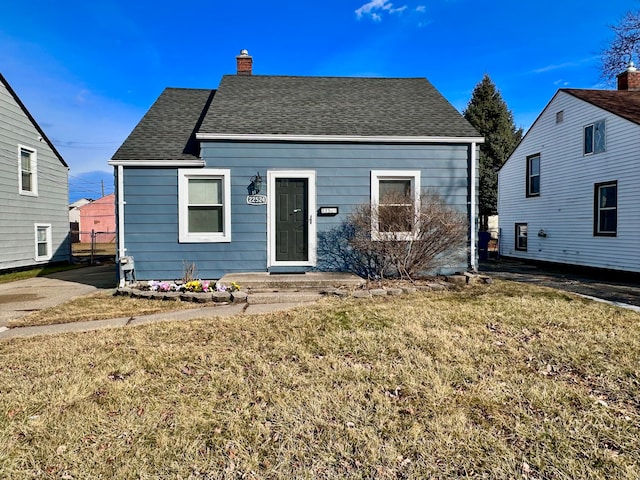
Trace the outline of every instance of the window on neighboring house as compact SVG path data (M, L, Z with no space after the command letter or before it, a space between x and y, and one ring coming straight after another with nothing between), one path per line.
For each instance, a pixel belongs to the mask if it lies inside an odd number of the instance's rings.
M36 151L20 145L18 149L19 153L18 167L19 169L19 193L26 195L37 195L37 158Z
M600 120L584 127L584 155L605 152L605 120Z
M515 223L515 249L522 251L527 251L527 241L528 225L525 223Z
M617 236L617 181L603 183L595 184L594 193L595 191L594 214L594 236Z
M407 240L418 232L414 232L416 215L419 208L420 194L420 171L372 171L371 176L372 240Z
M35 224L34 228L35 230L35 261L43 261L50 260L52 256L52 245L51 224Z
M564 111L558 111L556 114L556 123L562 123L564 119Z
M526 195L527 197L538 196L540 195L540 154L535 154L527 157L527 188Z
M230 170L226 169L178 169L179 224L179 242L231 242L230 179Z

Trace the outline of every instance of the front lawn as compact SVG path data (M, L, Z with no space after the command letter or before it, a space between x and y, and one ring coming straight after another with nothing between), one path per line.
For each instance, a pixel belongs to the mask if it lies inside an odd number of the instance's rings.
M321 301L316 305L270 315L165 323L81 334L15 340L0 343L0 478L135 479L275 479L396 478L577 479L638 479L640 475L640 328L640 315L545 288L506 282L454 292L431 292L411 296Z
M23 317L7 321L10 328L48 325L127 317L132 317L164 312L202 307L202 304L187 302L155 300L149 299L137 299L121 296L114 296L111 291L105 292L101 291L90 295L82 296L52 307L35 311Z

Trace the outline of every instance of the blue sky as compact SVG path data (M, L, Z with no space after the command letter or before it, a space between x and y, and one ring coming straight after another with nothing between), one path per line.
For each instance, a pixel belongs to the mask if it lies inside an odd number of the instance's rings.
M458 110L463 111L476 84L488 73L513 112L517 126L527 129L558 88L606 88L599 80L598 55L612 35L607 25L616 24L626 11L640 8L639 1L543 0L532 2L457 0L329 0L314 2L184 0L180 1L117 0L113 1L39 0L23 2L4 0L0 12L0 70L70 165L70 200L85 196L96 198L101 194L100 180L105 179L105 194L113 190L108 160L165 87L216 88L222 75L235 73L235 55L247 48L254 59L254 74L339 76L427 77Z

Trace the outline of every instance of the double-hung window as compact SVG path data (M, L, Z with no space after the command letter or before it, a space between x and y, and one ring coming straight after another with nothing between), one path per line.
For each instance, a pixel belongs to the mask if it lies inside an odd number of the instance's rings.
M617 181L612 182L600 183L594 185L594 236L617 236Z
M527 247L528 227L527 223L515 223L515 249L521 251L527 251Z
M526 195L527 197L538 196L540 195L540 154L535 154L527 157L527 188Z
M373 170L371 174L371 232L373 240L407 240L413 238L417 233L417 226L416 217L419 210L420 194L420 171L393 171Z
M43 261L50 260L52 256L52 237L51 230L52 228L50 224L34 224L35 236L35 253L34 257L36 261Z
M605 120L600 120L584 127L584 147L583 151L584 155L587 155L604 152L605 150Z
M23 195L28 195L37 196L37 155L35 150L20 145L18 148L19 160L18 158L19 188L19 193Z
M178 169L179 224L179 241L187 243L204 242L231 242L231 220L230 169L206 169Z

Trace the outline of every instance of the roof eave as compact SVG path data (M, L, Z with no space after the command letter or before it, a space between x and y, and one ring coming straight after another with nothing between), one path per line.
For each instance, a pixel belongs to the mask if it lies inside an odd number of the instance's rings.
M205 133L196 133L196 139L206 141L235 141L258 142L290 142L313 143L411 143L419 144L438 143L484 143L484 137L476 137L466 136L462 137L448 136L371 136L345 135L303 135L281 134L227 134Z
M69 169L69 166L58 151L34 118L4 76L0 72L0 80L5 86L10 94L27 117L42 138L47 144L63 166Z
M113 159L107 162L112 166L131 166L135 167L139 166L150 167L205 167L205 161L201 159L185 160L187 159L169 159L161 160L157 159L151 160L136 159L132 160L122 159Z

